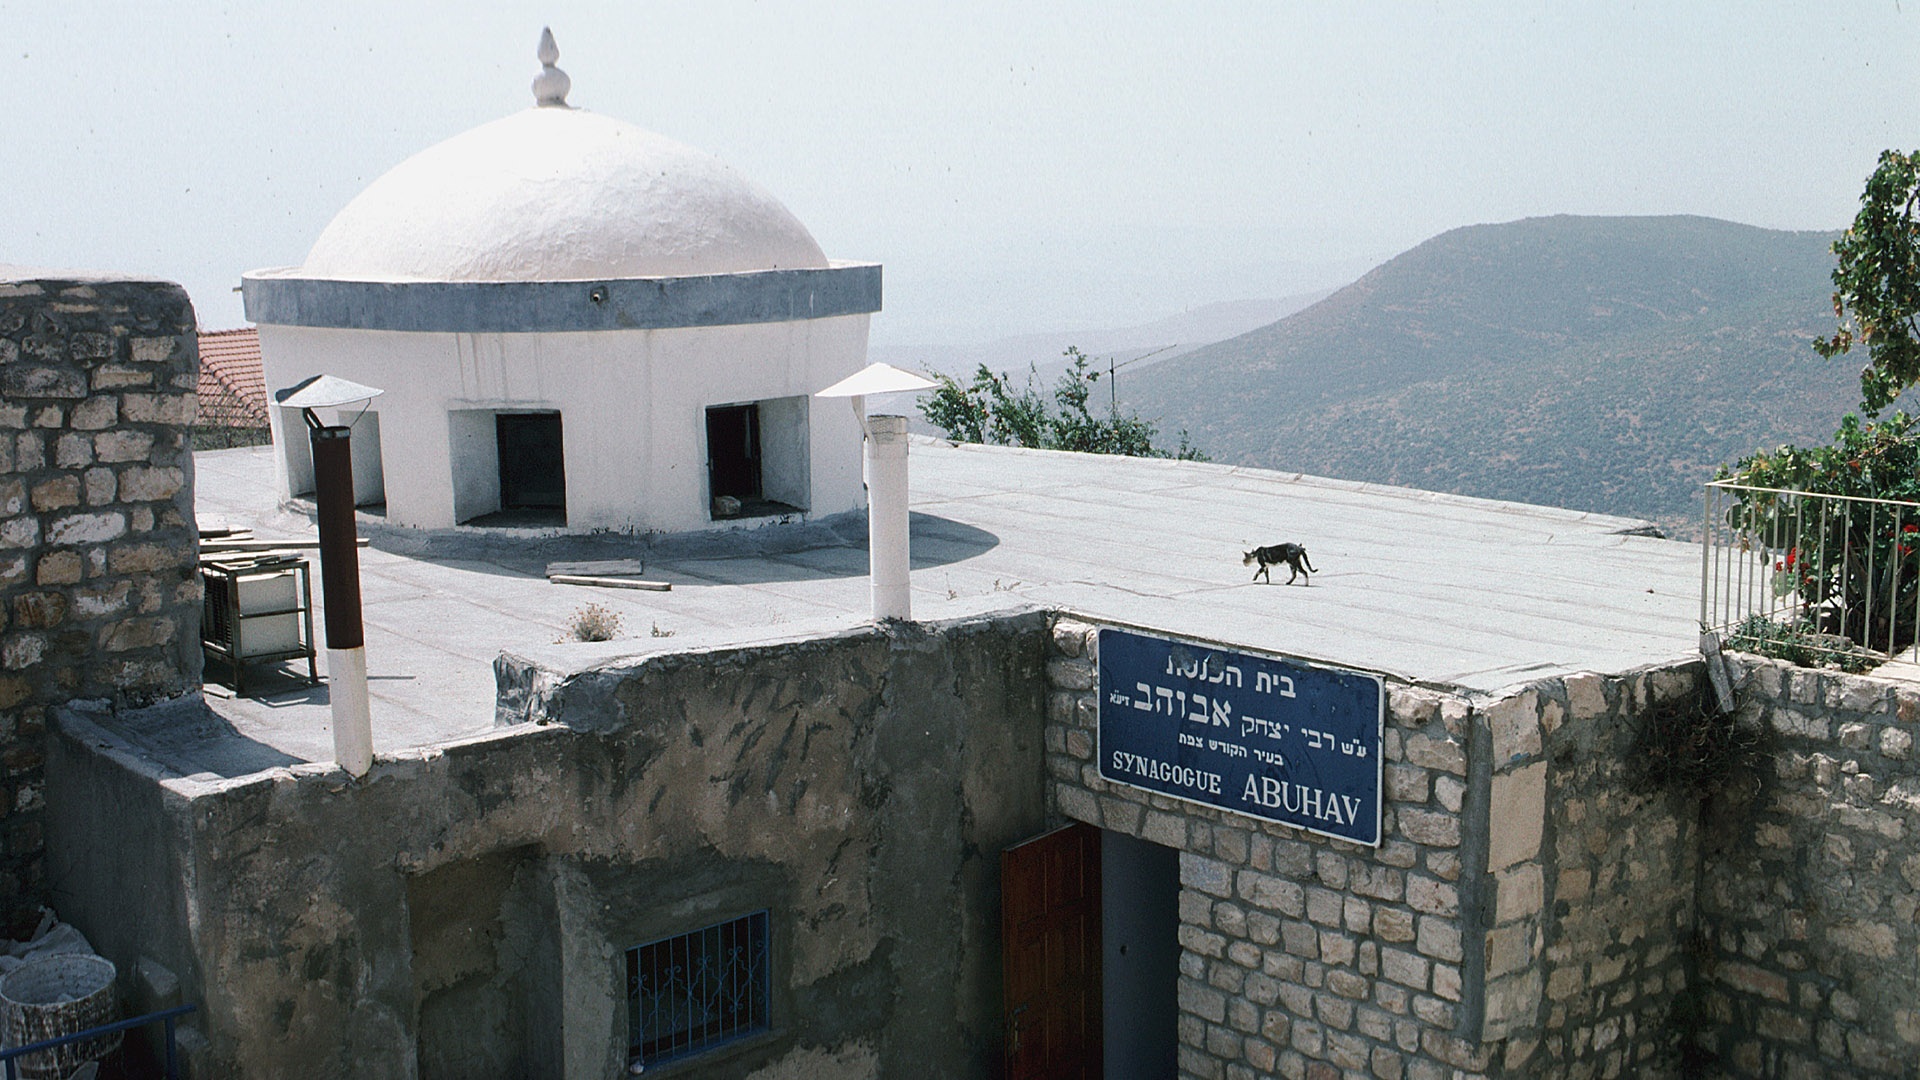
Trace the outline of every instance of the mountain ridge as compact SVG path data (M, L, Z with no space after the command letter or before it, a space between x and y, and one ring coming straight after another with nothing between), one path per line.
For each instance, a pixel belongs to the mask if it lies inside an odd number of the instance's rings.
M1719 464L1781 441L1825 443L1841 415L1858 403L1855 371L1820 359L1808 343L1831 327L1830 244L1839 233L1771 230L1696 216L1616 218L1563 215L1449 230L1388 261L1324 300L1283 319L1153 366L1121 384L1125 402L1170 431L1183 429L1218 461L1646 517L1679 534L1697 527L1699 486Z

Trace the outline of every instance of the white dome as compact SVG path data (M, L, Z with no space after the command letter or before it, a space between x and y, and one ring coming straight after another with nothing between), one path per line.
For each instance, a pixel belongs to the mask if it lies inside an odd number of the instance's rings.
M529 109L463 133L418 153L379 178L337 214L312 247L299 273L312 278L383 281L535 281L677 276L828 266L827 259L803 225L773 197L710 155L636 126L577 109L547 106Z

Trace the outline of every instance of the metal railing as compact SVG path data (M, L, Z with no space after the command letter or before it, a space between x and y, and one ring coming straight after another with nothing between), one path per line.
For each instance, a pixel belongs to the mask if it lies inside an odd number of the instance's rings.
M18 1058L82 1041L120 1033L154 1023L164 1023L164 1077L168 1080L179 1080L176 1039L176 1022L179 1017L195 1011L197 1006L192 1003L58 1037L0 1051L0 1066L4 1067L4 1080L18 1080Z
M1828 658L1845 657L1864 664L1900 656L1920 662L1920 503L1759 487L1722 479L1706 484L1700 621L1703 629L1718 633L1730 648L1750 650L1759 638Z

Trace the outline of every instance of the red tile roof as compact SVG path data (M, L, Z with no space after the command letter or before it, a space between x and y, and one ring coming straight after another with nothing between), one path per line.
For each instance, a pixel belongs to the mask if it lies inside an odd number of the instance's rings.
M220 331L200 331L199 336L200 369L198 388L200 425L219 427L266 428L269 424L264 380L258 334L255 327Z

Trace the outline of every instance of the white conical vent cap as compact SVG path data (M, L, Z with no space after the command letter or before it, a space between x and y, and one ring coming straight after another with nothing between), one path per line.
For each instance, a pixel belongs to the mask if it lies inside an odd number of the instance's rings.
M881 362L875 363L816 393L815 397L832 398L876 395L890 393L915 392L936 387L937 383L924 377Z

